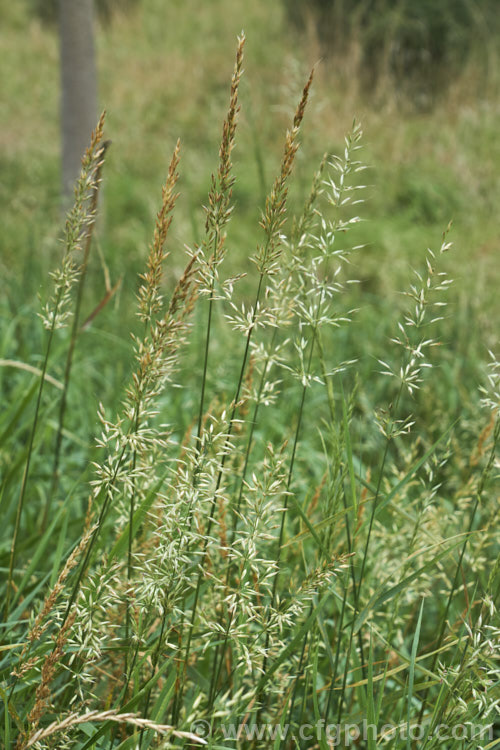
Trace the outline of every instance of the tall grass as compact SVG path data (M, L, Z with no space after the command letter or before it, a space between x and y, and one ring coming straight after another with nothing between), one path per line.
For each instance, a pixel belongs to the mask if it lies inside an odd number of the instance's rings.
M80 311L104 148L102 120L85 159L68 223L62 267L54 276L55 291L42 316L48 334L41 366L30 383L21 369L12 388L18 399L1 417L0 446L9 453L2 485L3 528L0 564L4 573L0 663L3 741L6 747L134 748L139 747L330 747L358 741L364 747L494 747L494 721L498 713L499 586L497 515L499 364L494 355L480 394L470 396L477 413L463 420L450 405L461 384L449 374L443 341L456 312L447 305L451 283L446 270L451 243L446 231L436 249L415 256L416 270L386 349L374 356L368 384L359 360L370 343L353 307L352 271L367 251L357 240L365 192L362 128L355 121L340 154L326 154L311 176L311 188L301 213L289 217L289 191L314 76L308 78L284 140L280 167L262 209L262 242L249 253L255 272L241 293L241 276L226 273L233 224L238 222L232 156L236 145L244 44L239 43L218 159L209 190L204 234L198 246L186 249L185 265L168 299L164 284L171 224L175 215L181 148L178 142L170 162L145 269L137 291L137 325L132 332L134 367L124 387L118 414L100 404L97 448L85 451L65 425L64 414L85 409L75 389L85 376L72 361L81 339ZM54 357L64 364L65 382L47 381ZM60 385L58 400L46 391Z

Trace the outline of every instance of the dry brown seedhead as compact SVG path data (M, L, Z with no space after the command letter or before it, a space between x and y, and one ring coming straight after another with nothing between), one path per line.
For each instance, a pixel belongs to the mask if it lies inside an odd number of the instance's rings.
M292 171L294 161L299 145L297 139L300 127L304 114L314 73L313 69L303 90L302 96L296 110L293 122L293 126L286 134L284 151L280 173L276 179L270 194L266 198L265 212L261 220L261 225L267 236L266 244L258 250L256 257L257 265L261 274L271 274L276 272L279 258L281 253L280 248L280 232L285 220L285 215L287 195L287 183Z
M179 175L177 171L180 159L180 141L178 140L171 159L165 184L162 189L162 204L156 218L154 234L147 262L147 272L141 276L143 283L139 291L139 297L140 317L146 322L150 321L151 317L160 311L162 298L160 293L160 289L163 273L163 264L168 254L165 250L166 239L172 220L172 215L178 195L175 190Z
M168 316L172 318L176 317L183 319L187 317L192 311L197 295L197 285L195 279L197 269L196 264L198 257L196 254L190 258L181 277L178 281L171 299L168 311Z
M239 110L238 97L239 86L242 73L243 55L245 39L243 34L238 40L235 65L231 82L230 99L228 112L223 124L223 129L221 143L219 151L219 162L217 173L212 175L205 221L206 238L203 243L204 249L203 255L207 266L203 269L208 276L205 280L209 287L213 286L217 268L224 258L225 252L224 248L226 236L224 229L230 218L233 210L231 205L232 189L233 183L231 155L235 145L235 135Z
M45 714L50 702L51 691L49 686L53 679L59 662L64 652L64 647L67 641L69 632L76 618L76 613L72 613L68 617L60 629L52 652L48 654L42 666L41 675L41 680L36 690L35 703L27 718L30 723L30 731L27 737L20 735L16 745L16 750L23 750L33 744L31 739L37 728L41 718Z
M57 600L63 591L65 582L73 568L77 565L79 556L86 548L89 540L96 528L95 524L93 527L88 528L77 547L71 553L52 590L45 599L42 609L37 616L33 625L29 633L27 642L24 646L20 658L20 666L12 673L19 678L33 667L33 659L24 660L28 650L33 642L39 639L50 624L50 621L44 622L51 612L54 610Z
M245 37L243 34L238 40L238 44L236 56L236 61L231 83L230 102L227 117L223 124L223 134L219 154L220 159L219 163L218 174L222 193L225 188L229 188L228 182L232 166L231 161L231 153L235 144L235 136L237 121L237 116L240 110L238 103L238 93L240 81L242 73L243 53L245 41ZM231 178L231 186L235 179Z

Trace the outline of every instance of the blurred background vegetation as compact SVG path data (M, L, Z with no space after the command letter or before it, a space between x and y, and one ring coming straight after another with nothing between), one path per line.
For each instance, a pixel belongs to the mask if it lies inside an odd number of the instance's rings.
M122 286L82 338L77 357L85 364L78 385L82 397L114 403L131 358L129 332L135 328L134 294L145 260L168 162L178 136L182 139L181 192L170 241L172 253L168 277L173 283L184 263L184 244L192 246L202 237L210 174L216 167L222 122L226 109L237 34L244 28L247 41L238 144L234 157L236 210L230 227L228 264L234 272L249 270L248 258L261 236L258 222L264 199L279 165L284 133L311 65L319 62L312 101L305 120L291 197L291 209L300 207L324 151L340 152L354 116L363 124L369 190L356 240L367 245L358 255L351 274L360 280L345 306L361 308L343 343L346 357L360 356L368 380L394 329L401 301L398 290L408 287L412 267L420 267L427 246L439 247L442 232L452 219L455 248L447 263L456 280L447 332L449 374L464 390L435 391L435 399L452 399L451 410L462 408L483 376L487 348L495 347L498 324L498 206L500 195L500 143L498 137L498 82L499 20L495 0L309 0L251 0L212 0L205 4L190 0L100 0L97 4L96 34L100 108L107 110L106 136L112 140L104 171L103 200L97 242L90 266L85 305L89 313L120 278ZM0 269L2 332L0 355L36 364L43 332L33 318L61 249L59 97L59 62L56 0L2 0L1 72L3 95L0 107ZM75 422L89 419L89 408L75 416ZM242 281L242 295L252 282Z
M336 66L343 57L351 67L355 61L357 76L366 94L381 86L381 95L388 94L387 85L391 87L392 93L417 108L430 108L471 63L484 73L483 83L494 75L500 22L497 3L493 0L345 0L284 0L289 17L298 29L311 27L317 36L323 55Z

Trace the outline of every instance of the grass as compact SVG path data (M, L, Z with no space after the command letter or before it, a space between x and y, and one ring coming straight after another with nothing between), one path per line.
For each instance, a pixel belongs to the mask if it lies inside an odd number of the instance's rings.
M493 134L493 104L471 112L466 103L413 119L367 111L363 129L347 120L348 95L335 122L321 71L304 87L291 63L281 75L273 62L287 44L263 47L262 64L252 58L252 35L242 75L243 39L239 44L222 138L217 116L228 96L226 52L218 53L212 33L216 15L201 13L196 32L180 12L171 28L161 29L161 9L153 2L100 33L111 146L104 154L102 121L89 149L62 245L56 240L55 101L51 91L36 148L30 119L22 115L17 158L5 157L13 204L7 212L2 336L0 382L5 408L0 418L2 528L0 558L3 575L0 668L3 741L6 747L303 747L347 746L359 731L361 747L494 748L498 697L498 408L498 360L486 353L497 346L493 225L495 145L486 151L480 135ZM138 37L143 70L112 77L128 57L116 41ZM56 61L51 33L32 23L28 33L49 66ZM260 75L281 105L268 120L262 116L267 101L251 76ZM191 70L181 49L201 42L208 67ZM235 13L221 0L221 40L234 36ZM180 91L174 115L164 77L194 82ZM273 6L266 32L269 45L283 18ZM180 148L171 132L157 136L166 117L171 131L188 133ZM256 3L247 20L261 29L263 7ZM25 15L11 10L13 28L25 34ZM97 190L106 220L94 225ZM163 161L167 166L163 191L154 187ZM130 97L137 92L137 120L130 116ZM49 263L58 269L47 281L41 279ZM160 47L169 42L168 72ZM30 301L40 290L41 307Z

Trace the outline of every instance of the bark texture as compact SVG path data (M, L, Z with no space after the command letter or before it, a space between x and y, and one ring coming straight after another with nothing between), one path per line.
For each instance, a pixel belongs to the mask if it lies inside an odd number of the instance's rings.
M72 196L74 182L79 173L82 155L89 144L92 131L96 127L97 117L97 79L94 37L94 15L93 0L59 0L61 72L61 122L62 144L62 184L64 200L68 201Z

